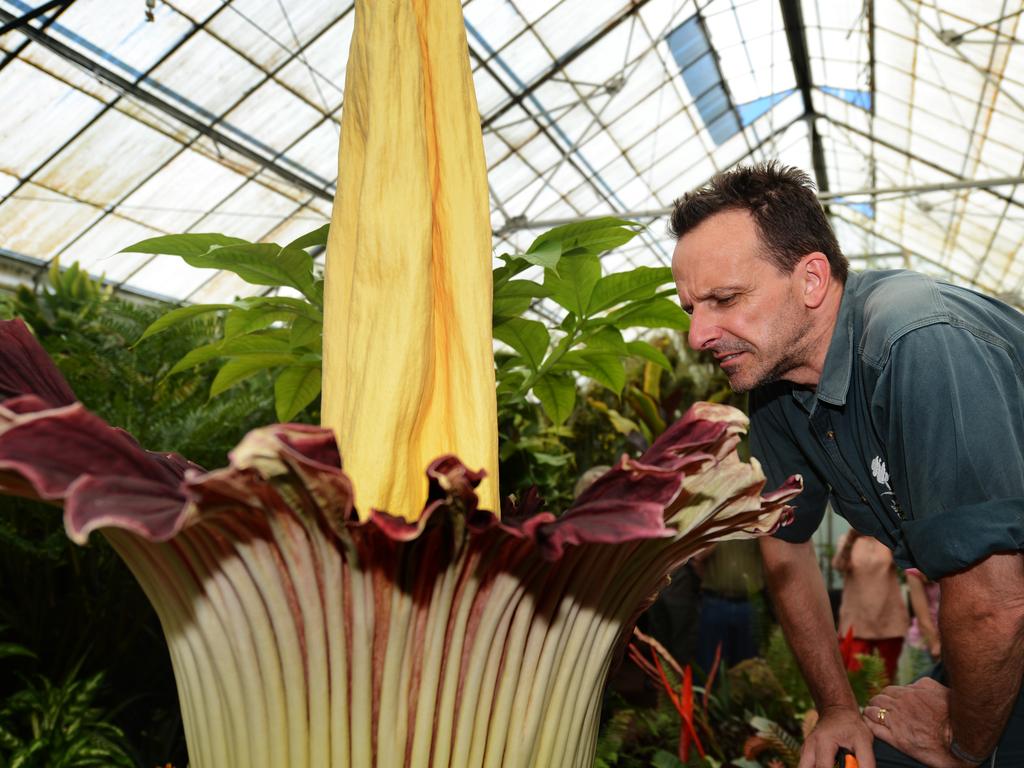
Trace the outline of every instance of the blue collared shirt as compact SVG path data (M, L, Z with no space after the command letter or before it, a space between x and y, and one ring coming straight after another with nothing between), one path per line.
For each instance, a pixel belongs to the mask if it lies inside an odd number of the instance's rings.
M909 271L876 271L849 275L818 387L814 391L782 381L751 392L751 453L762 462L771 489L792 474L802 474L806 490L795 501L796 521L776 534L788 541L806 541L821 522L830 494L835 508L859 530L888 544L901 567L917 567L933 580L969 566L996 552L1024 550L1024 314L995 299Z

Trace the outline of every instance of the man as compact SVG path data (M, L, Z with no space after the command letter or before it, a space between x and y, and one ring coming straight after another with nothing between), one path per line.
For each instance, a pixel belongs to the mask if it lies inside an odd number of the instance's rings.
M750 391L751 451L764 465L770 487L797 473L803 476L806 490L795 500L796 522L761 543L767 581L781 621L818 706L820 722L806 742L799 768L832 766L839 746L855 752L861 767L922 765L939 768L973 765L1024 766L1024 703L1018 699L1024 662L1024 338L1024 315L1005 304L909 271L851 273L805 173L770 163L734 170L676 201L671 228L678 241L672 267L683 306L691 316L690 345L713 353L736 391ZM823 582L809 538L821 520L828 496L855 528L889 545L901 567L916 567L941 584L940 628L945 677L883 690L860 714L843 669Z

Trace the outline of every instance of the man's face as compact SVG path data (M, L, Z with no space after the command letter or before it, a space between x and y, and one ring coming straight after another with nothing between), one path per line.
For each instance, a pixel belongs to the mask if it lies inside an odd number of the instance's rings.
M715 214L678 240L673 257L673 272L682 305L691 316L689 343L694 349L712 351L736 392L744 392L787 376L806 362L809 348L809 318L803 301L799 270L787 276L761 255L763 251L756 225L747 211L731 210Z

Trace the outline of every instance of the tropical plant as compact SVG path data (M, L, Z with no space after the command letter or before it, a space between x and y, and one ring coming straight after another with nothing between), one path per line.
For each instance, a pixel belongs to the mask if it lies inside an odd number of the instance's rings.
M643 340L626 341L621 331L632 328L686 329L689 320L677 303L666 298L674 292L670 269L645 267L602 276L600 254L630 241L639 232L635 224L612 217L557 227L539 236L524 253L501 255L502 265L493 271L493 333L513 354L498 355L497 371L499 408L512 407L530 394L539 399L548 418L557 426L566 420L575 404L577 374L590 378L618 395L626 383L625 363L628 358L644 359L667 368L670 364L660 351ZM310 251L325 246L329 232L326 225L283 246L270 243L254 243L220 234L189 233L150 238L123 249L130 252L176 255L192 266L230 270L249 283L300 293L296 296L263 296L238 299L231 303L191 305L170 310L145 330L143 340L204 316L223 315L224 337L188 351L167 374L174 375L211 360L224 360L210 390L211 398L262 371L274 371L277 417L286 422L319 395L321 384L323 319L323 279L319 277ZM522 316L535 301L547 299L566 313L557 327ZM542 283L520 276L531 268L542 273Z
M228 468L206 473L179 456L145 452L133 439L86 411L19 321L0 325L0 391L9 396L0 408L0 484L7 491L63 504L67 533L78 543L100 529L136 575L161 618L177 676L192 766L281 766L553 765L588 766L594 757L600 690L615 652L641 606L675 566L714 540L769 532L782 522L798 482L761 497L764 479L757 467L740 462L735 450L747 420L734 408L698 403L636 460L626 456L558 518L525 505L499 520L489 218L484 156L459 2L383 4L359 0L351 49L341 147L343 173L328 239L324 316L322 420L326 428L289 424L252 431L231 454Z
M21 676L21 687L8 695L0 704L0 768L135 768L123 732L109 722L111 714L95 704L103 682L102 672L82 679L78 676L79 668L77 664L63 681L57 685L44 675ZM0 644L0 660L13 656L35 658L35 654L22 645L6 642Z

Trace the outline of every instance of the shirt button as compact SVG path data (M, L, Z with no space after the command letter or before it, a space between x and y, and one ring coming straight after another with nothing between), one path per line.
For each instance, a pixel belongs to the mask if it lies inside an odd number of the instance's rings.
M862 494L858 496L861 503L867 504L868 501L866 497Z
M835 432L831 430L830 430L826 432L826 435L827 439L832 440L836 439L835 438Z

